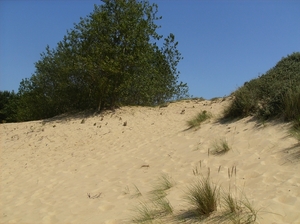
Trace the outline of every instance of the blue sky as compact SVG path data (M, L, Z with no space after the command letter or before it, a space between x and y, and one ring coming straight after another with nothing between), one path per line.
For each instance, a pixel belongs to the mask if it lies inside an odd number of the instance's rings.
M275 0L271 1L263 0L150 0L150 2L158 4L158 15L164 17L157 23L162 26L157 32L166 36L172 32L179 43L178 48L184 58L178 66L180 73L180 81L186 82L189 87L189 93L195 97L203 97L209 99L213 97L228 95L246 82L269 70L283 57L294 52L300 52L300 0ZM54 1L48 0L0 0L0 90L18 91L20 81L24 78L29 78L35 71L34 63L40 59L40 53L44 52L47 45L54 49L68 29L72 29L75 23L79 22L80 17L84 17L93 11L93 4L101 4L100 0L58 0Z

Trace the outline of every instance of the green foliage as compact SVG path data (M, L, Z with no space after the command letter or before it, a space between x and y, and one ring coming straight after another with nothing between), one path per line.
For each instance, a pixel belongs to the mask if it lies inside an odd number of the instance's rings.
M204 111L203 111L199 113L193 118L192 119L187 121L187 125L191 128L197 127L203 122L208 119L212 117L212 114L211 113L206 111L205 109Z
M187 95L187 85L183 83L178 83L179 72L176 67L182 58L180 53L177 49L178 42L174 41L176 37L172 34L165 38L163 45L158 41L163 37L155 31L160 27L154 23L162 17L157 17L157 4L150 5L148 1L126 0L103 0L103 4L94 7L94 11L84 18L70 30L58 44L55 49L46 48L46 52L41 54L41 59L35 64L37 72L29 79L23 80L20 85L20 93L22 97L22 105L20 115L24 120L43 118L74 110L97 109L111 108L120 105L158 105L174 97L180 98ZM157 44L162 45L160 49Z
M19 99L18 95L14 93L14 91L11 92L7 91L0 91L0 122L14 122L18 121L17 117L18 105Z
M234 93L234 99L229 107L225 109L224 118L235 118L244 117L250 115L254 115L264 119L281 116L286 120L294 120L300 116L300 52L296 52L284 58L277 63L276 66L271 69L265 74L260 77L247 82Z

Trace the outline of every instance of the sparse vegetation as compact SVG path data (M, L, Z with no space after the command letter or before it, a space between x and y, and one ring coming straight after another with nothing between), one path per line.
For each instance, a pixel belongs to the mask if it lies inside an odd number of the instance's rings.
M256 222L258 210L255 209L243 193L241 197L237 197L237 192L234 196L229 187L229 192L224 192L220 194L221 186L214 184L210 179L209 171L206 177L202 176L191 185L186 192L185 199L192 207L182 214L173 216L173 208L167 197L165 190L170 189L171 185L165 183L170 181L164 177L160 178L159 184L155 185L155 189L150 192L150 200L146 202L140 202L139 206L135 210L136 216L131 220L136 223L156 223L156 221L164 221L162 223L166 223L165 220L169 220L173 219L172 223L176 223L176 219L182 221L192 219L197 222L205 219L211 223L220 223L251 224ZM235 166L230 169L229 180L233 174L236 176L236 168Z
M192 119L187 121L187 125L191 128L199 127L200 125L200 124L209 119L213 116L212 115L211 113L206 111L205 109L204 111L203 111L199 113L193 118Z
M231 149L226 139L220 139L219 141L215 141L213 145L213 150L210 152L214 155L221 155L227 153Z

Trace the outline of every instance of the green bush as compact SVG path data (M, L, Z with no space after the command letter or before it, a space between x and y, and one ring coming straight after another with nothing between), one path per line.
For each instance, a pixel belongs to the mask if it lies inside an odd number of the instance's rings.
M227 109L224 110L224 118L239 118L251 115L255 115L259 118L267 119L274 117L281 117L288 121L296 119L300 116L300 52L296 52L284 58L277 63L276 66L271 69L261 76L246 83L236 91L233 93L234 99Z

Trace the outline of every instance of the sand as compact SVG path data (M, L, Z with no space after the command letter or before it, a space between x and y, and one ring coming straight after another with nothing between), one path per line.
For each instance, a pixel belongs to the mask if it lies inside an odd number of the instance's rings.
M175 182L174 186L166 191L167 197L174 209L174 216L178 216L190 210L190 206L184 199L187 189L201 174L207 175L209 169L211 180L226 190L231 186L233 193L246 195L248 199L259 212L257 223L279 224L288 223L300 223L300 163L296 156L300 149L297 141L288 135L289 124L277 122L260 123L251 117L225 123L218 122L218 118L230 99L220 99L213 101L187 100L169 104L167 107L125 107L92 116L60 116L49 120L7 124L0 124L1 143L0 164L1 183L0 196L0 223L32 224L51 223L69 223L80 224L84 223L111 224L131 223L139 202L148 200L149 194L162 175L168 175ZM211 111L215 117L203 123L199 129L188 129L186 122L202 110ZM228 153L221 155L212 155L213 144L224 138L232 149ZM236 166L236 174L228 178L228 169L232 170ZM176 223L176 219L166 218L163 223Z

